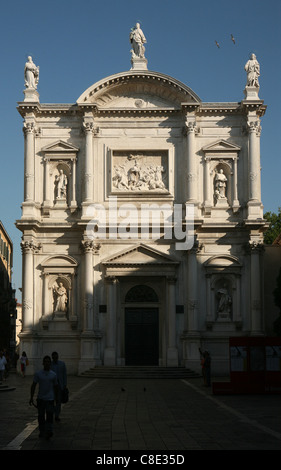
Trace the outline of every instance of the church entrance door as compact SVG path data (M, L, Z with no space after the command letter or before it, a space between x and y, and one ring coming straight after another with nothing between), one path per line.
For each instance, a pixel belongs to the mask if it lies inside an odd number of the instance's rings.
M126 365L158 365L159 351L159 331L158 308L135 307L131 308L125 308L125 361Z

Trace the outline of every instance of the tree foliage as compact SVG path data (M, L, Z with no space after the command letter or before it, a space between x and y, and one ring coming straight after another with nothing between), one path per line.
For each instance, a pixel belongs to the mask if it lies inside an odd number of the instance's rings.
M281 207L279 207L278 210L278 214L277 214L273 212L266 212L264 215L264 219L266 219L269 223L269 227L266 231L264 235L264 243L267 244L272 244L277 237L281 234Z

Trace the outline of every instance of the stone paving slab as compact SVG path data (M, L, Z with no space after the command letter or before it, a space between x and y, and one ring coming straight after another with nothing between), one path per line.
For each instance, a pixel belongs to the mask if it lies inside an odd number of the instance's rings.
M60 423L54 423L54 437L49 441L38 438L37 415L36 409L28 405L31 377L22 378L14 373L7 381L16 390L1 395L0 450L88 450L111 453L138 451L151 451L183 453L192 450L281 450L281 395L236 395L216 396L212 395L211 389L203 387L201 379L182 380L132 379L92 379L81 377L69 377L70 401L63 406Z

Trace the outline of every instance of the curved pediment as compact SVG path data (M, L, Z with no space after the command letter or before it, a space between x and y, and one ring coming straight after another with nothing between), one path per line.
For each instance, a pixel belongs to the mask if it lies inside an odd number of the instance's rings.
M183 103L196 104L201 102L198 96L187 86L169 76L154 72L141 72L137 73L130 70L129 72L121 73L108 77L96 83L90 87L81 95L77 101L77 105L94 105L99 109L107 110L112 109L154 109L158 108L165 109L180 109Z

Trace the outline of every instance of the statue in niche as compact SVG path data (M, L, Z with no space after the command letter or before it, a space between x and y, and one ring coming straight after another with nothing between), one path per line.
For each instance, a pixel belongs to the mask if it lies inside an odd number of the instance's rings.
M67 182L67 176L64 174L62 169L59 170L59 176L58 174L55 178L56 192L56 199L66 199L67 189L68 180Z
M68 300L67 295L67 291L62 282L59 282L59 285L54 287L53 289L54 299L54 312L66 312L67 310L67 302Z
M146 43L146 39L143 32L140 27L140 26L139 22L138 24L137 22L135 27L131 29L130 36L130 40L133 49L131 50L132 56L133 58L137 57L138 58L144 58L144 54L145 50L144 43Z
M25 65L24 73L25 83L26 88L37 89L37 87L39 80L39 67L38 67L33 63L32 58L31 56L28 56L28 60Z
M260 66L256 58L256 54L251 54L251 57L247 62L245 66L245 70L247 73L247 82L246 86L257 87L259 87L259 83L258 78L260 75Z
M222 168L221 170L220 168L219 172L216 173L215 180L215 197L216 201L220 200L221 199L226 199L226 188L227 178L224 173Z
M230 316L231 311L232 299L227 289L227 285L225 283L222 288L218 289L217 294L218 302L217 313L219 318L229 318Z

